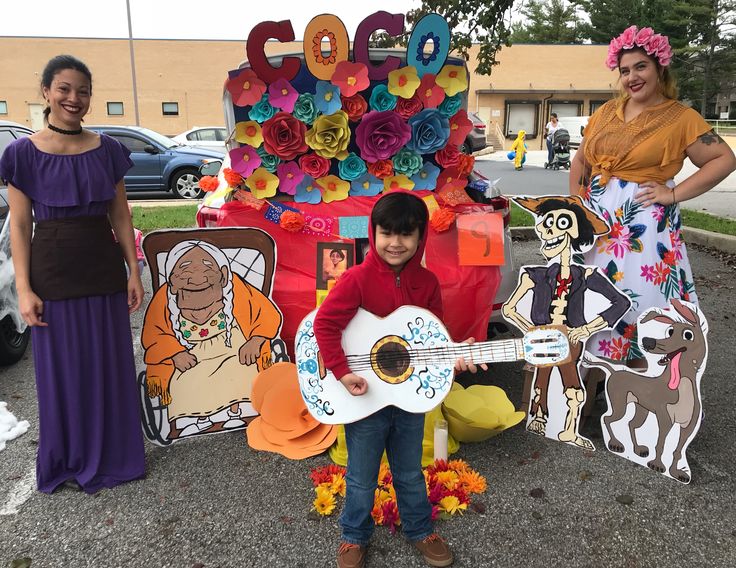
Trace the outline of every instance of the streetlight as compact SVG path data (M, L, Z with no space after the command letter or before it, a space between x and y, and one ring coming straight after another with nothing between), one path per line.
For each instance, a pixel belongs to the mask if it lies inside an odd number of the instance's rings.
M140 125L138 104L137 87L134 49L132 31L132 26L130 6L130 0L126 0L128 27L128 33L130 56L132 78L133 96L135 119L135 125L138 126Z

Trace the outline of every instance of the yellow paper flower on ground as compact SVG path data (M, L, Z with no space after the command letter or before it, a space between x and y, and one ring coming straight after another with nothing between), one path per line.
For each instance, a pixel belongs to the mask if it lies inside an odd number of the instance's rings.
M351 187L350 182L343 180L336 176L331 175L316 179L316 183L322 190L322 196L323 202L328 203L335 201L339 201L347 199L350 188Z
M439 501L439 505L442 510L452 515L459 513L463 514L461 513L468 508L466 503L461 503L457 496L450 495L443 498Z
M343 161L348 155L347 148L351 137L351 133L348 122L348 114L341 110L333 114L329 115L320 115L314 122L311 129L307 131L305 140L308 146L314 150L316 154L328 159L336 158Z
M245 121L239 122L235 125L235 140L243 144L248 144L254 148L258 148L263 143L263 139L261 125L255 121Z
M401 174L387 177L383 180L384 184L384 193L401 189L410 191L414 188L415 184L412 180L405 175Z
M436 84L442 87L448 96L453 96L458 93L464 91L468 88L468 77L467 72L464 66L447 64L443 67L435 80Z
M412 66L409 66L389 72L388 77L388 91L392 94L407 99L412 98L421 82L418 76L416 68Z
M334 510L336 506L336 501L334 496L327 490L322 490L319 486L315 490L317 495L313 502L314 508L318 514L326 516L331 514Z
M279 180L277 176L270 173L263 167L258 167L246 180L246 185L251 191L254 196L259 199L269 198L275 196L279 184Z

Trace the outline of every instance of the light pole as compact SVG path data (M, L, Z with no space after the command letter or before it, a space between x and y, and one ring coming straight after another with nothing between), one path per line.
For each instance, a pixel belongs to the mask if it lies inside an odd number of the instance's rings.
M138 103L137 86L134 49L132 31L132 26L130 6L130 0L126 0L128 27L128 33L130 56L132 78L133 96L135 119L135 125L140 126Z

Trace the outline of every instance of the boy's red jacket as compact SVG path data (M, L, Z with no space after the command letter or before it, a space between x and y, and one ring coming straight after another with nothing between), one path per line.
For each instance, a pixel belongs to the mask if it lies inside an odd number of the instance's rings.
M319 309L314 322L314 332L325 366L339 379L351 372L341 342L343 331L360 307L380 317L385 317L401 306L412 305L428 309L442 320L443 310L439 281L433 273L421 266L429 229L428 223L415 254L397 275L385 261L378 256L375 246L373 226L369 223L370 250L362 263L347 270L339 279Z

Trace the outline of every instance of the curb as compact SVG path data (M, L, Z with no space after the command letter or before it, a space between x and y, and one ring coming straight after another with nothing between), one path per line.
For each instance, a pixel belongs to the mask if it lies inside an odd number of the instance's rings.
M736 236L727 235L708 231L690 227L683 227L683 232L686 242L707 248L717 250L724 253L736 255ZM522 240L527 240L536 239L537 237L533 227L511 227L512 238L516 238Z

